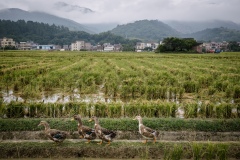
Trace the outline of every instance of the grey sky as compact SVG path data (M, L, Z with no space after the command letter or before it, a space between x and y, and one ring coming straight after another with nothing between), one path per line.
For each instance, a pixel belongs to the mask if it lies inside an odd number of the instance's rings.
M66 18L71 19L80 23L88 23L109 22L126 23L144 19L155 20L155 19L162 20L186 20L184 21L192 20L196 21L203 20L217 20L215 19L232 21L240 23L240 0L0 0L0 9L9 8L18 8L29 11L41 11L56 15L62 17ZM84 14L78 11L74 10L69 10L62 8L57 8L56 5L57 2L64 2L71 5L76 5L82 7L86 7L96 12Z

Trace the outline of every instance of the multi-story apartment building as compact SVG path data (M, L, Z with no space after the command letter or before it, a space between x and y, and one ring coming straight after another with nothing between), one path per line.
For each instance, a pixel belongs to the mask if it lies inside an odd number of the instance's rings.
M81 49L85 49L85 42L83 41L76 41L76 42L71 44L71 51L80 51Z
M11 46L16 47L16 43L12 38L8 38L4 37L5 38L1 39L1 43L0 41L1 45L1 47L5 48L7 46Z
M227 49L228 43L224 41L225 42L217 42L203 43L203 47L206 53L207 52L212 53L216 52L227 51Z

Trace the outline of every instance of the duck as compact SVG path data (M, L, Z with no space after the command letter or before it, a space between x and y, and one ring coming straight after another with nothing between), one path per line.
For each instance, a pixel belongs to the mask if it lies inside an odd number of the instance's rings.
M96 137L96 135L95 130L89 127L82 124L81 116L79 115L74 115L72 120L76 120L78 123L78 132L80 136L81 140L83 138L89 140L85 143L90 143L90 141L95 139Z
M148 139L153 139L153 143L155 143L157 138L159 134L159 132L155 130L143 125L142 118L140 115L136 116L133 120L138 120L139 124L139 132L145 139L146 140L142 142L146 144Z
M100 144L100 146L103 142L104 141L108 143L107 145L111 145L110 144L116 136L116 132L115 132L111 130L109 130L100 126L98 118L96 116L92 116L89 121L92 122L90 121L95 121L95 123L94 127L96 135L100 138L98 139L102 139L101 140L98 144Z
M61 143L62 142L66 139L67 135L67 133L66 132L55 129L50 129L50 128L49 124L45 121L41 121L38 126L44 126L45 128L45 133L49 139L57 143Z

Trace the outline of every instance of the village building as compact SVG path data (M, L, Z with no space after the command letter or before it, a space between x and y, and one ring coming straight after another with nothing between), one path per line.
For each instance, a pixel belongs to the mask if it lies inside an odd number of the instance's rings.
M38 45L37 48L37 50L55 50L55 48L56 50L55 45Z
M83 41L76 41L76 42L71 44L71 51L79 51L83 49L85 49L85 42Z
M142 52L142 51L147 49L147 48L152 50L156 50L159 45L159 43L149 42L145 43L141 42L138 42L135 47L135 51L138 52Z
M204 52L209 53L217 53L225 51L229 50L228 49L228 43L225 41L221 42L215 42L203 43L203 48Z
M4 48L8 46L17 47L17 43L11 38L7 38L5 37L2 39L0 39L0 45L3 49Z
M28 41L26 42L20 42L18 48L20 50L36 50L38 45L32 41Z

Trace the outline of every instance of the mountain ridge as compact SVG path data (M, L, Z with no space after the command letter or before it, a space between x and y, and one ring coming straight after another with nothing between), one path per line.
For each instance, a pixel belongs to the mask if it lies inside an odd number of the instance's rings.
M195 21L178 21L171 20L167 21L162 21L167 24L176 30L184 34L188 34L198 32L204 30L208 28L218 28L222 27L230 29L240 30L240 24L238 24L234 22L230 21L219 20Z
M31 21L35 22L46 23L50 25L54 24L59 26L63 26L68 28L72 31L83 31L91 34L100 33L108 31L116 35L119 35L125 38L134 39L139 39L143 41L153 41L157 42L167 37L179 37L177 38L191 37L200 40L208 41L211 40L232 40L240 40L240 36L238 32L240 29L240 24L235 23L231 21L222 21L220 20L192 22L194 21L171 21L149 20L140 20L133 22L125 24L117 25L117 23L103 23L81 24L69 19L63 18L43 12L31 11L31 12L23 10L16 8L10 8L6 9L0 10L0 19L7 20L16 21L20 20ZM81 10L81 6L76 6L70 5L70 7L74 7ZM65 4L68 8L69 4L62 3L63 7Z
M216 42L229 41L240 41L240 30L237 30L221 27L217 28L208 28L204 30L189 34L183 35L186 37L192 37L199 41L212 41Z
M178 32L172 28L168 25L160 21L156 20L141 20L126 24L120 25L119 25L115 28L111 30L112 33L118 35L128 38L135 38L143 40L158 41L163 39L164 38L174 36L179 36L181 33Z
M78 11L84 14L89 13L93 13L94 11L90 9L85 7L81 7L77 5L71 5L64 2L58 2L54 4L56 8L56 9L60 9L65 11L68 12L74 11Z
M23 10L16 8L10 8L6 9L0 10L0 19L6 20L10 20L14 21L21 20L46 23L51 25L53 24L66 27L73 31L84 31L90 33L95 33L95 32L90 30L84 26L74 21L69 19L63 18L53 15L43 12L33 11L31 12Z

